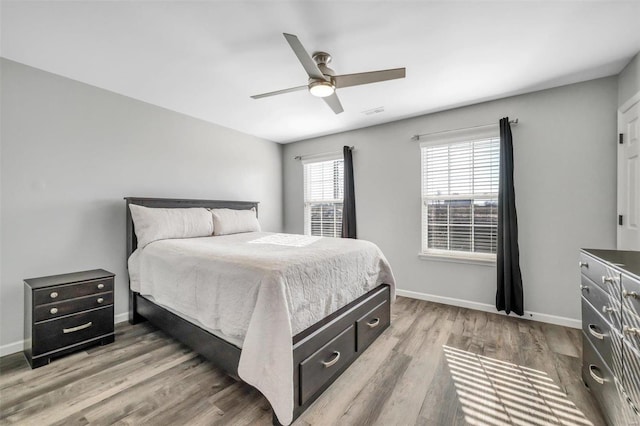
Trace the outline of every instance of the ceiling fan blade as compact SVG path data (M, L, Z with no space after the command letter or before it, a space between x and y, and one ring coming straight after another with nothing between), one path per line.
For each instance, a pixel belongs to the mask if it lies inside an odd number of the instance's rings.
M310 78L320 79L327 80L327 79L320 70L315 62L303 46L297 37L297 36L291 34L283 33L284 36L287 41Z
M308 88L307 84L303 86L299 86L281 90L265 93L251 96L251 98L256 99L278 95L297 91L309 89Z
M397 68L393 69L342 75L334 76L333 78L336 88L342 88L391 80L396 79L405 78L406 74L406 68Z
M322 98L327 104L333 110L335 114L339 114L343 112L344 110L336 93L334 92L333 94L327 97Z

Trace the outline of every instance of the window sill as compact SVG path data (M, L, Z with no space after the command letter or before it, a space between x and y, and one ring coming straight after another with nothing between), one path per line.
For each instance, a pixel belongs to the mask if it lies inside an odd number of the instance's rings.
M437 261L478 265L487 266L496 266L496 258L487 258L469 257L448 255L444 255L428 253L419 253L418 256L421 260Z

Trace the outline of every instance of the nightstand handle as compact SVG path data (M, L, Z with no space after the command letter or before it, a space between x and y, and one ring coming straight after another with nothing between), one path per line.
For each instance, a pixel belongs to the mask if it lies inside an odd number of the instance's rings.
M582 268L582 267L589 268L589 266L588 262L584 262L580 261L579 263L579 267Z
M50 292L50 297L54 299L58 297L58 293L56 292L52 292L51 294Z
M63 328L63 333L65 333L65 334L74 332L82 330L88 328L92 326L92 322L88 322L88 323L78 326L70 328Z
M54 307L50 309L50 314L54 314L58 313L58 309L55 307Z
M104 299L102 298L98 298L97 300L97 304L98 303L100 304L104 302Z
M104 284L103 283L99 283L101 284L98 284L97 288L99 289L103 289L104 288Z

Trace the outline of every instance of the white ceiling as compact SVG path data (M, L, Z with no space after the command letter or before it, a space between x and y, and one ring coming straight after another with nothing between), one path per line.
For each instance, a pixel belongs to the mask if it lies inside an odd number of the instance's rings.
M640 48L640 1L533 1L489 2L481 1L384 1L212 1L206 2L158 1L119 2L3 1L1 13L1 55L9 59L273 141L288 142L368 126L501 97L617 74ZM323 50L332 54L335 73L342 74L406 66L407 79L338 90L345 112L337 116L320 100L303 91L259 100L249 99L250 95L306 84L307 76L281 33L296 33L309 52ZM361 112L383 106L385 112L368 116Z

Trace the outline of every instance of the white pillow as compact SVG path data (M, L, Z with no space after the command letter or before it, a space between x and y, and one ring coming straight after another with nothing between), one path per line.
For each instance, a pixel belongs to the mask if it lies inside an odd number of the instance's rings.
M138 242L138 248L142 248L152 242L164 239L185 238L209 236L213 235L213 221L210 212L205 208L149 208L137 205L129 204L130 209Z
M214 236L248 232L256 232L262 230L257 219L256 210L257 209L253 208L249 210L219 209L211 209L211 214L213 218L214 230Z

